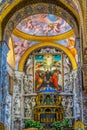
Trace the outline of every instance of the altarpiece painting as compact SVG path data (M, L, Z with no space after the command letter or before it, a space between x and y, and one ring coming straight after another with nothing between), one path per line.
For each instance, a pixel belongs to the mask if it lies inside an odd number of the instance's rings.
M55 89L59 91L62 91L63 89L63 69L62 64L63 60L61 52L60 54L47 54L41 55L43 54L37 55L35 55L34 58L34 81L35 91L38 91L44 89L48 86Z

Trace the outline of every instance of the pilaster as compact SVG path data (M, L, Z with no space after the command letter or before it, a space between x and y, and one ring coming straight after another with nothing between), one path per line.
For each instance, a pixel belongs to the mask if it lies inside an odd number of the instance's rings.
M2 121L3 122L5 126L9 126L9 124L10 118L9 120L10 113L9 108L10 106L9 107L10 103L10 98L8 90L10 90L8 88L9 84L8 80L7 65L7 59L8 47L5 41L0 41L0 121Z
M78 57L78 63L77 61L78 67L76 81L76 91L75 89L76 93L76 96L78 100L77 102L80 109L81 110L77 110L77 112L80 111L80 114L77 113L79 119L83 121L83 105L82 101L83 103L82 98L82 72L81 59L82 50L81 45L81 41L79 37L77 38L76 39L76 46Z

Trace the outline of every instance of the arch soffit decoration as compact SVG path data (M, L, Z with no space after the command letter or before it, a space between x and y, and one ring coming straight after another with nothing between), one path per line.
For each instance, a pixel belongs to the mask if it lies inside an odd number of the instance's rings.
M23 71L24 65L25 63L27 58L31 52L39 48L46 47L55 47L61 50L66 53L66 54L69 58L71 62L73 70L76 70L77 69L77 65L74 57L67 48L61 45L51 42L43 42L41 43L40 43L31 47L28 49L26 51L21 58L21 59L19 63L18 69L19 71Z
M58 0L51 2L53 1L50 1L46 0L44 3L44 0L38 0L38 4L36 1L37 0L31 1L33 2L27 1L26 0L24 5L23 3L25 2L23 1L18 0L18 2L15 2L14 6L13 6L12 10L10 9L9 8L7 12L9 13L6 13L6 11L2 13L4 14L0 17L2 18L1 23L3 29L2 34L3 36L5 27L6 25L6 30L5 30L8 35L9 36L10 36L13 30L20 21L30 15L41 13L50 13L56 15L58 15L68 22L74 30L78 34L79 15L75 12L75 10L72 11L72 8L70 7L67 8L65 4L64 4L62 0L59 1L61 2L57 1ZM24 7L25 3L26 4L29 5ZM68 4L67 6L69 6Z
M77 1L73 0L70 1L66 0L61 0L59 1L66 3L64 4L70 3L68 4L72 7L79 13L80 8L81 10L82 0L75 0ZM10 6L12 5L14 5L13 2L14 4L14 1L15 1L15 4L18 3L20 1L18 0L17 1L15 0L10 0L8 1L2 1L0 2L1 4L0 13L1 13ZM78 4L78 8L77 10L77 6Z

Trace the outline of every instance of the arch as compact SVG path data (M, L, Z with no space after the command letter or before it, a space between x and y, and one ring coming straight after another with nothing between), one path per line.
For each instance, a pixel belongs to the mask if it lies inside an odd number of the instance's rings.
M77 69L77 65L74 57L67 48L61 45L51 42L42 42L42 43L35 45L26 50L26 51L23 56L22 56L20 61L19 64L18 69L19 71L23 71L24 65L26 61L27 58L31 52L39 48L44 47L49 47L49 46L53 47L58 48L66 53L70 60L72 65L73 70Z
M74 34L73 30L71 30L63 34L58 35L54 36L36 36L28 34L25 33L20 31L21 30L15 29L14 29L13 33L14 35L27 40L36 41L46 41L47 38L47 41L51 41L60 40L66 39L70 37L74 36Z
M75 10L69 7L66 7L66 5L69 6L66 3L61 0L59 1L55 0L57 1L45 0L47 1L42 0L26 1L28 0L24 1L18 0L18 2L15 2L15 5L13 1L14 7L13 5L11 9L10 6L6 14L6 10L4 13L1 17L1 21L2 29L3 29L1 33L0 32L2 39L6 40L5 39L4 37L3 39L4 29L6 33L8 33L8 37L10 36L13 30L16 26L24 17L24 16L26 17L30 15L41 13L43 12L44 13L50 13L56 15L58 15L64 19L70 24L77 35L78 35L79 23L79 16L77 12L75 12ZM5 28L9 28L7 29L5 30ZM16 17L17 19L17 20L15 19ZM20 11L20 16L19 14ZM42 5L44 6L41 6Z

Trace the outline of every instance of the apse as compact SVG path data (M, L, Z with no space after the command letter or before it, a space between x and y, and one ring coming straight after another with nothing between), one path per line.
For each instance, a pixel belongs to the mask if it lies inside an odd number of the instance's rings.
M13 127L15 130L17 121L20 127L21 126L22 126L24 121L27 119L33 119L37 121L39 121L43 124L44 128L47 123L50 129L52 123L59 120L60 121L64 119L62 118L68 118L71 120L71 124L72 126L75 118L75 114L74 105L75 105L74 98L75 87L76 83L74 77L74 70L76 74L78 59L78 55L76 47L75 35L72 27L62 18L56 15L43 13L41 14L32 15L27 17L21 21L19 23L13 31L9 43L10 51L8 54L8 62L12 68L14 63L14 77L13 100L13 106L14 116ZM12 64L12 60L9 60L12 54L14 54L14 61ZM80 113L79 106L77 102L76 102L78 113ZM52 100L55 100L52 105L51 100L52 102ZM51 116L51 119L46 117ZM57 102L59 101L60 103Z
M56 122L61 126L62 122L64 126L64 121L70 121L69 127L66 129L79 129L80 125L84 130L84 123L87 127L87 123L86 98L86 83L87 85L86 76L86 49L86 21L84 22L85 17L86 5L85 1L79 0L54 0L56 1L48 0L35 0L31 1L25 0L1 0L0 3L0 44L0 57L1 61L0 66L1 70L0 83L0 115L1 127L5 127L6 130L24 130L25 125L24 124L27 119L36 121L43 126L45 130L51 130L56 123Z

